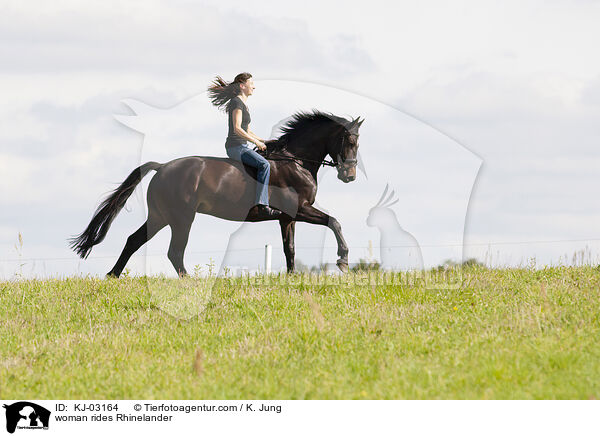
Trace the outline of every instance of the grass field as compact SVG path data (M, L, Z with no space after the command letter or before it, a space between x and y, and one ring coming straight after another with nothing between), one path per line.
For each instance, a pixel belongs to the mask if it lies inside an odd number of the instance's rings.
M360 275L347 274L348 284L325 285L298 276L289 284L262 284L242 279L219 279L204 310L186 321L163 311L165 302L148 289L179 285L176 279L149 279L128 277L117 280L86 278L41 281L27 280L0 282L0 397L6 399L110 399L125 398L170 399L574 399L600 398L600 269L588 267L489 270L474 266L463 271L463 286L457 290L430 290L419 281L372 285Z

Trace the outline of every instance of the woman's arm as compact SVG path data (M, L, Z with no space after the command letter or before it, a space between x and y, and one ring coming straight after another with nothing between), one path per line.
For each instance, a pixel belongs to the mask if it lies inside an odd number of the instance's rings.
M264 150L266 147L263 142L260 138L256 137L256 135L252 135L245 131L241 128L242 114L242 110L236 107L232 112L234 131L235 134L257 145L258 149Z
M266 141L264 140L259 137L253 132L248 128L248 134L252 136L257 140L264 143Z

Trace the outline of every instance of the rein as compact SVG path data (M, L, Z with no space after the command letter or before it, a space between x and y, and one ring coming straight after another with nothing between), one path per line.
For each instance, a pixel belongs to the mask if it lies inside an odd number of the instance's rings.
M304 162L318 163L323 166L327 166L336 167L337 163L331 160L321 160L323 161L314 160L292 156L290 156L279 154L274 154L274 152L269 153L265 153L265 158L276 161L292 161L300 165Z
M264 154L265 158L276 161L292 161L302 166L302 161L306 162L317 163L321 166L339 167L339 163L335 161L325 159L321 161L304 158L301 158L293 156L289 156L281 154L275 154L275 157L272 157L275 152L270 152L267 150ZM358 160L354 159L347 159L342 163L345 164L356 165ZM342 143L340 148L343 150L344 142L346 137L342 137Z

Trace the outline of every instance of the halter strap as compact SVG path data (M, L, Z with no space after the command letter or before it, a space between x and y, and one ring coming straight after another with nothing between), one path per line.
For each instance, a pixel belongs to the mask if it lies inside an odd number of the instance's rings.
M302 158L280 154L276 154L274 151L270 153L265 153L264 157L269 160L280 161L292 161L297 163L301 165L303 161L304 162L318 163L323 166L327 166L336 167L337 163L331 160L327 160L325 159L321 161L304 158Z

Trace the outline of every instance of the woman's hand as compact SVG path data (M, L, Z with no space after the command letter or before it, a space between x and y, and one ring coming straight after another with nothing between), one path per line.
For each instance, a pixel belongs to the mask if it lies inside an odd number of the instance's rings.
M256 141L255 144L258 149L262 151L266 150L267 147L266 146L262 141Z

